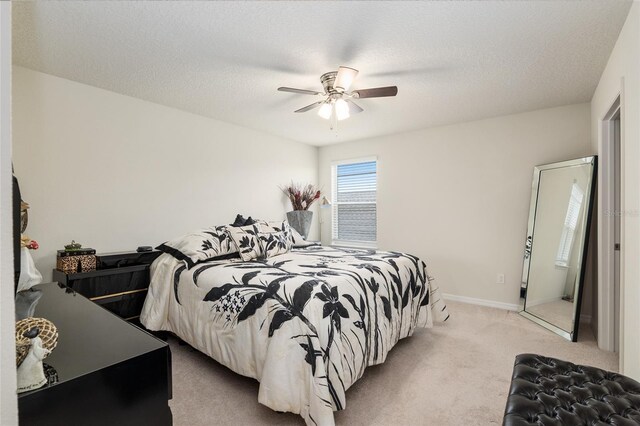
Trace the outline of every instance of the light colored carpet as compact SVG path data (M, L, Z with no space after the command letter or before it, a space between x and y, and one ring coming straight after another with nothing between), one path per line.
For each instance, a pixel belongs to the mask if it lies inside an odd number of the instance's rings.
M478 306L449 302L450 320L431 329L418 330L413 337L403 340L392 350L384 364L368 368L363 376L346 394L347 408L335 414L336 425L480 425L501 424L515 356L520 353L537 353L615 371L618 367L617 354L599 351L588 327L582 327L579 343L571 343L512 312ZM173 361L173 399L170 403L175 425L305 425L298 415L277 413L257 403L258 383L251 379L240 376L186 345L181 347L175 339L170 339Z

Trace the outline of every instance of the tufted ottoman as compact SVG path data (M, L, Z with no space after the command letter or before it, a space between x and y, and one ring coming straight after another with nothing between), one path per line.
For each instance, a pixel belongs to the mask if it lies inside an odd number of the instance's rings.
M504 426L537 425L547 426L598 425L640 425L640 383L619 374L592 367L577 365L557 359L533 354L521 354L516 357L512 379L503 422Z

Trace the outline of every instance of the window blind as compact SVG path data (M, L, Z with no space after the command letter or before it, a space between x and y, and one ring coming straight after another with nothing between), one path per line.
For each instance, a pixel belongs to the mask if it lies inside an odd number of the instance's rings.
M573 183L572 189L564 224L559 246L558 253L556 259L556 264L560 266L568 266L572 247L576 228L578 223L579 216L581 209L584 193L577 183Z
M377 238L377 208L376 204L377 184L377 166L376 161L342 163L335 166L334 175L333 231L333 239L337 241L368 242L375 242Z

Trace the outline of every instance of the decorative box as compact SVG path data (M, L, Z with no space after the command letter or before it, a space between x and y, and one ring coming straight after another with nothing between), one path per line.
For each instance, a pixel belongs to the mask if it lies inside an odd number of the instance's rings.
M95 257L96 249L83 248L81 249L72 251L60 250L57 253L57 258L56 269L68 274L71 273L94 271L96 270L96 255Z

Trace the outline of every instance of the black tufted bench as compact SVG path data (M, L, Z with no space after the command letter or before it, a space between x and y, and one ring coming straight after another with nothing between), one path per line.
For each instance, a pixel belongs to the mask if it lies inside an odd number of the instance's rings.
M516 357L512 379L503 422L504 426L540 425L544 426L603 425L640 425L640 383L622 375L597 368L579 365L553 358L532 354L521 354Z

